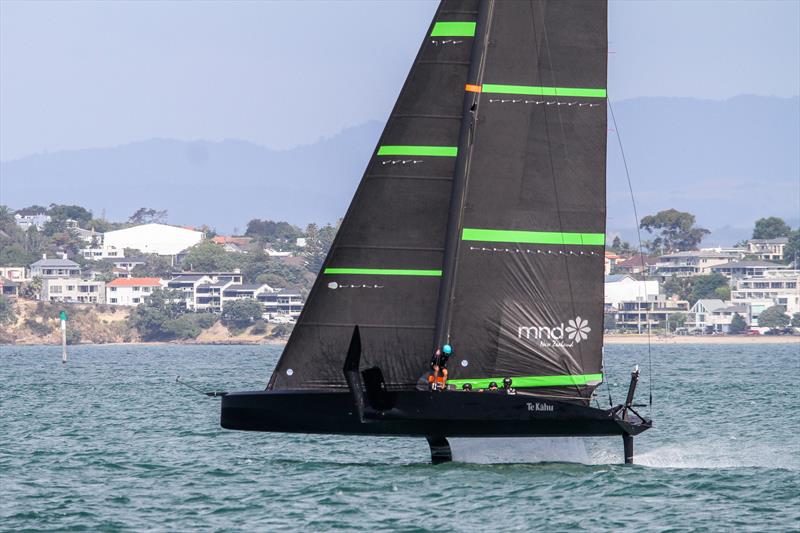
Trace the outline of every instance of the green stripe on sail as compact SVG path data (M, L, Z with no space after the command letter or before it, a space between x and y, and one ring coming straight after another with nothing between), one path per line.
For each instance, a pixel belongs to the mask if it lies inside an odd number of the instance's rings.
M402 276L417 276L442 277L442 270L408 269L393 269L371 268L325 268L323 274L339 274L362 275Z
M476 29L476 22L436 22L431 33L430 37L474 37Z
M378 156L434 156L455 157L459 148L448 146L380 146L377 153Z
M585 374L583 375L562 375L540 376L524 376L512 377L512 387L517 388L542 387L573 386L594 385L603 382L603 374ZM502 386L503 377L493 377L491 378L461 379L447 380L448 384L460 388L465 384L470 383L473 389L480 388L487 388L491 382L495 382L498 386Z
M539 231L498 230L488 229L464 228L462 234L462 240L469 241L500 242L514 243L537 244L582 245L590 245L603 246L605 242L605 235L601 233L544 232Z
M606 98L606 89L596 88L575 88L553 87L512 85L490 84L482 84L482 92L487 93L529 95L544 96L583 97Z

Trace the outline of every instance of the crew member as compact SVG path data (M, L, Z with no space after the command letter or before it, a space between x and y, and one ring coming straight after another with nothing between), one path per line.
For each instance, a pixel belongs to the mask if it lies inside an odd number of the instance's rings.
M503 379L503 388L507 394L516 394L516 390L511 387L512 383L512 379L508 377L507 377Z
M489 383L488 388L487 390L491 392L496 392L499 390L496 382L493 381Z
M448 376L448 371L446 367L447 363L452 352L452 347L449 345L444 345L441 349L437 349L433 355L430 362L432 373L428 379L432 390L445 390Z

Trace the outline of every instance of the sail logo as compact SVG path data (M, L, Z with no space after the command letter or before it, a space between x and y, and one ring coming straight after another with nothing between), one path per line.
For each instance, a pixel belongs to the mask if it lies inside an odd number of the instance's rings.
M588 321L577 315L574 319L569 319L566 326L563 322L556 326L522 326L518 327L517 335L519 339L533 339L538 340L541 347L572 347L587 339L591 329Z

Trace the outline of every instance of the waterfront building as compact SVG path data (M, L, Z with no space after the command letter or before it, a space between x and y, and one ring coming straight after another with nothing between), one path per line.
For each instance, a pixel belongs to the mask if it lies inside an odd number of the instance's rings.
M788 243L788 237L780 237L772 239L752 239L747 242L746 247L747 255L756 257L765 261L782 261L784 257L784 251L785 247Z
M50 278L73 278L80 277L81 273L81 269L79 265L73 261L67 259L66 254L62 254L62 258L49 258L44 253L42 258L30 265L31 277Z
M154 223L149 223L119 230L105 232L104 237L104 245L118 249L131 248L145 253L166 256L176 256L181 252L202 241L204 233L190 228Z
M604 302L606 309L615 308L619 308L620 303L624 301L635 301L640 298L645 299L653 298L659 294L658 282L655 280L637 280L633 276L621 274L605 276L604 285Z
M698 251L685 251L665 255L660 257L658 262L650 267L651 275L657 276L663 280L670 278L671 276L682 277L689 277L710 274L712 267L724 264L739 259L739 255L728 252Z
M136 278L118 278L110 282L106 283L106 297L107 303L111 305L130 306L135 306L139 304L156 289L164 286L165 282L159 278L152 277Z
M641 333L653 328L664 328L670 317L678 313L687 314L689 310L689 302L674 297L668 298L662 295L645 299L640 299L620 302L616 316L616 328Z
M264 305L265 311L269 318L274 318L278 316L286 316L296 318L299 316L304 304L301 294L297 291L289 289L277 289L279 290L268 291L260 293L257 297L258 301Z
M42 279L42 289L40 297L41 301L76 303L105 303L105 282L94 280L87 280L74 277L48 277Z
M776 270L787 269L788 266L768 261L758 260L742 260L740 261L734 261L711 267L711 271L722 274L732 279L736 279L751 276L762 276L767 270Z
M757 321L759 315L763 310L776 305L783 306L789 316L800 312L800 270L768 270L757 276L751 276L737 280L731 294L731 301L735 304L749 305L751 320Z

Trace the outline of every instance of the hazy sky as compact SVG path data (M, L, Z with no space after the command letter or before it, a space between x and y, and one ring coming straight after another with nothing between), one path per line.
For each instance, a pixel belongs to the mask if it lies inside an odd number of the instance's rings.
M157 137L217 140L234 137L281 149L309 142L371 119L385 120L435 9L436 2L165 2L23 2L0 0L0 161L45 151L109 146ZM610 5L610 97L616 99L646 96L674 96L722 99L741 94L792 96L800 93L800 1L735 1L612 1Z

